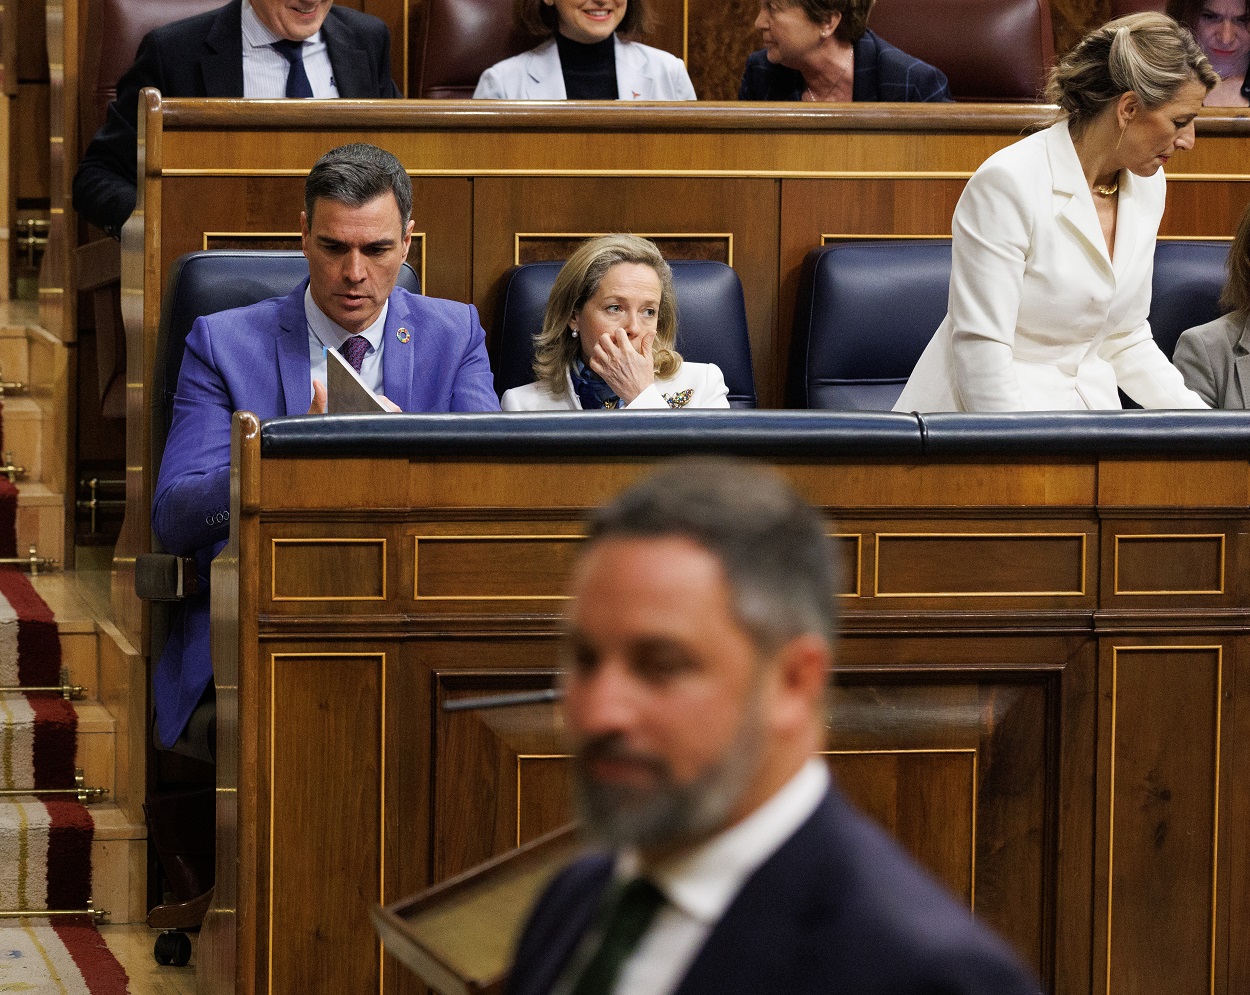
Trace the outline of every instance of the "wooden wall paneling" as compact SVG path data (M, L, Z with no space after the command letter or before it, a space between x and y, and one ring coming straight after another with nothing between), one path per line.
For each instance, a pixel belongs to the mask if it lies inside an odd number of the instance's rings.
M1230 729L1227 745L1230 776L1227 825L1230 829L1225 835L1228 866L1228 886L1225 890L1228 910L1225 929L1219 937L1219 949L1227 950L1227 975L1222 990L1234 992L1250 983L1250 946L1242 941L1250 927L1250 841L1245 833L1231 829L1250 825L1250 793L1244 789L1250 782L1250 702L1250 654L1250 642L1244 636L1225 641L1227 668L1226 702Z
M971 170L956 177L886 181L868 176L839 179L785 179L781 185L781 239L779 255L779 286L778 341L774 355L775 375L783 385L790 360L791 337L802 264L808 252L834 242L896 237L950 238L952 213Z
M1071 991L1060 980L1079 982L1088 942L1088 912L1081 914L1080 898L1088 898L1088 852L1078 837L1061 847L1067 820L1092 814L1088 802L1082 808L1080 784L1092 785L1092 745L1093 695L1080 692L1083 681L1094 678L1095 644L1084 635L1040 635L1032 640L1004 635L975 638L911 637L858 630L857 619L849 618L840 643L829 716L830 748L842 751L835 768L848 795L885 826L918 858L1018 948L1047 982L1047 990ZM959 773L975 764L975 796L951 795L963 782ZM975 850L963 832L975 824Z
M410 23L412 15L408 0L352 0L348 5L377 17L387 25L391 36L391 66L393 79L403 95L408 93L410 30Z
M1094 962L1095 990L1112 995L1142 991L1213 991L1228 965L1218 941L1226 912L1227 864L1218 858L1231 827L1227 826L1229 724L1225 715L1227 661L1222 639L1197 634L1193 639L1108 637L1100 641L1099 771Z
M690 34L689 71L699 97L704 100L735 100L748 54L760 47L758 32L752 27L760 6L756 0L688 0L692 29Z
M162 265L165 272L182 253L209 248L299 248L300 215L303 209L303 176L243 175L200 177L172 177L164 181L180 209L162 240ZM467 301L471 290L471 182L464 178L424 177L413 177L413 203L414 237L409 259L421 280L425 294Z
M43 125L29 135L47 134L46 189L50 205L49 238L41 267L39 284L40 324L63 341L72 342L77 336L76 296L69 290L72 286L74 235L76 228L71 201L71 184L78 157L76 122L78 30L79 0L46 0L46 41L48 80L48 96Z
M381 949L368 915L371 907L384 900L381 882L386 816L383 786L386 731L384 727L388 654L345 644L299 644L291 642L269 646L270 682L260 688L270 707L270 811L268 819L269 880L265 883L268 903L259 920L269 928L259 942L268 949L266 985L278 992L309 990L359 991L378 988Z
M487 177L474 181L474 297L489 333L493 333L500 276L518 259L518 245L531 237L585 235L621 231L668 236L671 242L684 236L707 246L715 258L726 252L743 282L759 400L762 406L775 406L780 400L780 386L766 361L773 353L776 304L777 185L771 180L616 177L534 177Z
M441 705L458 699L548 689L555 685L559 647L554 635L498 640L494 647L481 646L480 665L498 664L498 670L440 670L432 673L432 729L436 745L430 784L433 820L439 828L432 852L431 880L438 882L572 821L569 750L555 704L548 703L514 707L448 712Z
M1246 208L1250 203L1250 175L1197 183L1184 177L1170 178L1167 194L1167 207L1160 228L1161 238L1214 238L1231 239Z

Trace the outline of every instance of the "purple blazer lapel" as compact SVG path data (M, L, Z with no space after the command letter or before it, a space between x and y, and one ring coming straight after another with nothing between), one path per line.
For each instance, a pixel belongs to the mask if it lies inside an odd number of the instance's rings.
M403 411L413 411L413 395L416 329L414 316L408 310L397 291L391 292L383 336L383 393Z
M308 281L304 280L285 300L279 312L279 327L275 342L279 377L285 404L285 414L290 415L306 414L311 403L311 370L306 317L304 306L304 295Z

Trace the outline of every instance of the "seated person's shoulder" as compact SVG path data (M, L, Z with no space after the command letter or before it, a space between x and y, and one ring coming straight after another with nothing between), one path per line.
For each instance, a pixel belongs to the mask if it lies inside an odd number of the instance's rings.
M948 81L944 73L936 67L904 51L872 32L867 30L864 39L874 45L879 77L890 86L897 80L899 85L905 84L908 94L904 97L899 95L898 99L915 100L950 100ZM885 99L894 99L894 95L884 94Z
M748 57L741 82L738 100L785 101L796 99L796 95L804 89L805 85L801 74L795 70L768 61L766 48L751 53Z

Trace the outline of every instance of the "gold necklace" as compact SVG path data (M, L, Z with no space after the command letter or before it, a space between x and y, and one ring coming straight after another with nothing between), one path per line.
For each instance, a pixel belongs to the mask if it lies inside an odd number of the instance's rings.
M1104 185L1094 184L1092 188L1094 192L1104 197L1110 197L1116 194L1119 188L1118 175L1115 180L1109 184Z

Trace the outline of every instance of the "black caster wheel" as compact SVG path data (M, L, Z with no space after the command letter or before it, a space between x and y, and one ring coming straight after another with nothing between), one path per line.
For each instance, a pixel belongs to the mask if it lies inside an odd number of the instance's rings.
M162 933L155 939L153 954L156 963L163 966L175 966L179 967L187 965L191 957L192 949L189 937L183 932L170 930Z

